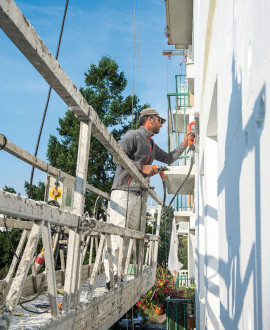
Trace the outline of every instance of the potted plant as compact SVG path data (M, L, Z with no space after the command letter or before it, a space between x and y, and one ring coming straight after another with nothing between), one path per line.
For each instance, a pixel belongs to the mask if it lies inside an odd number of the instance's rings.
M146 296L141 299L137 304L138 307L143 310L150 309L154 309L157 315L165 314L165 302L166 298L173 295L179 297L183 297L184 292L180 289L175 289L175 280L171 277L166 278L166 271L160 267L157 273L157 280L153 287L147 292Z

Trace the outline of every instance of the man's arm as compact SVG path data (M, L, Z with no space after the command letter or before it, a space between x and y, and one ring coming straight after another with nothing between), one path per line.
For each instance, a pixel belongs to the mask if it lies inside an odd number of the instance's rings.
M171 164L179 158L180 156L184 151L188 145L188 139L194 140L194 133L190 133L185 135L184 140L177 148L172 151L173 152L168 153L161 149L157 146L156 145L157 149L156 159L167 164Z

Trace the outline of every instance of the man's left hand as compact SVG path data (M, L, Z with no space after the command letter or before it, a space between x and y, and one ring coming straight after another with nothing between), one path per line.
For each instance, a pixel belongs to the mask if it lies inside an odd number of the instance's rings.
M183 144L186 148L188 145L188 140L191 140L193 142L195 138L195 134L191 132L186 134L185 133Z

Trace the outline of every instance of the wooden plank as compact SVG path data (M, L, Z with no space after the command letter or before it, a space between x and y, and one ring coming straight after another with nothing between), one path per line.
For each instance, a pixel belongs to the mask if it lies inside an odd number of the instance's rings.
M138 274L141 275L143 271L143 267L144 251L144 239L140 239L142 240L139 240L139 244L138 259Z
M118 263L118 267L117 272L118 270L117 275L118 273L117 282L118 287L121 283L121 281L123 273L122 265L123 261L123 246L124 242L123 237L119 237L120 242L119 246Z
M86 184L88 167L91 133L92 123L90 122L87 123L81 122L80 125L79 143L77 159L76 174L74 193L73 212L79 216L83 215L85 202ZM80 296L81 279L82 259L82 229L80 228L75 234L74 248L70 252L74 254L73 259L73 271L69 274L71 277L71 293L74 297L71 301L71 308L75 308L79 302ZM69 271L72 269L70 267Z
M133 246L133 252L134 268L134 276L138 276L138 271L137 256L137 241L135 238Z
M63 311L67 314L70 309L71 300L74 300L74 295L72 292L71 287L72 279L71 275L73 271L73 269L74 263L73 265L74 251L75 246L74 244L76 236L77 229L72 227L69 231L68 246L68 251L66 263L65 283L64 287L63 306Z
M113 264L112 253L112 249L111 236L107 234L105 235L106 239L106 248L108 256L108 262L110 278L110 283L112 289L114 286L114 277Z
M84 222L85 230L84 234L87 235L93 232L103 233L108 234L113 234L115 235L128 237L137 238L141 239L145 237L153 237L148 234L147 235L142 232L133 230L128 228L119 227L113 224L93 219L94 218L88 219L90 218L86 219L91 222L91 228L87 230L87 227L90 225Z
M150 246L150 242L148 242L147 247L145 259L144 265L146 265L144 266L148 265L149 254Z
M5 144L4 150L25 162L46 173L51 176L58 177L66 178L71 181L75 182L75 177L72 176L54 167L34 156L25 150L16 145L7 139L6 146ZM89 184L86 184L86 189L87 189L100 196L104 197L106 199L110 199L110 195L109 194L98 189ZM3 145L4 147L5 140L3 135L0 135L0 149Z
M148 189L149 185L142 175L121 148L98 117L97 113L94 110L85 100L75 85L71 81L30 24L25 18L13 0L0 0L0 26L7 35L55 91L71 109L81 121L91 121L93 125L94 134L103 145L116 159L119 164L128 171L128 172L140 185L143 189ZM161 198L153 191L149 189L149 193L159 204L163 204Z
M95 284L98 272L99 266L100 263L103 250L105 235L101 234L101 237L96 256L94 267L91 275L89 287L86 298L87 300L92 298L94 292Z
M44 202L38 202L22 196L16 194L10 193L0 190L0 212L9 216L20 217L26 219L43 221L42 220L48 221L55 224L74 227L77 227L79 222L79 216L71 212L62 210L56 207L53 207Z
M25 281L36 249L43 223L39 221L34 223L25 249L21 260L17 270L16 275L9 290L7 295L6 300L3 306L3 312L0 317L0 328L3 327L4 329L8 327L10 323L13 316L14 311L18 303L23 287Z
M55 269L53 254L52 244L51 231L50 223L49 222L45 222L43 226L42 233L42 240L43 244L45 261L47 277L48 291L48 296L50 304L51 310L51 314L53 317L59 315L58 306L57 288L56 284Z
M81 278L82 248L81 244L82 240L82 230L80 229L79 228L75 235L74 247L73 266L73 270L71 274L70 275L72 280L71 283L71 294L73 297L73 299L71 299L71 303L70 308L76 308L77 305L79 301L80 288L81 284Z
M32 275L28 275L26 279L23 288L22 292L22 296L26 297L34 294L35 292L34 288L33 287ZM7 285L6 281L4 280L0 280L0 304L4 303L4 300L3 300ZM83 281L89 278L90 268L93 268L93 264L92 266L87 265L83 265L82 270L82 281ZM58 283L62 283L63 286L64 282L63 278L64 272L61 270L59 270L55 272L56 276L56 282ZM42 274L37 274L37 283L38 287L40 287L42 282L44 282L45 273L40 273ZM12 278L11 281L11 285L13 281L13 279Z
M140 231L144 233L145 233L146 223L147 204L148 195L147 191L144 191L142 196L141 203L141 212L140 227Z
M94 242L94 238L92 237L91 236L90 247L89 261L89 265L93 264L92 263L93 252Z
M32 228L33 222L29 221L23 221L14 219L6 218L6 224L8 228L15 228L27 230L31 230ZM0 227L4 227L4 221L1 217L0 220Z
M72 311L68 314L59 316L46 325L39 327L44 330L55 329L76 329L74 330L83 329L92 329L107 330L137 302L143 294L144 294L150 289L153 284L151 271L133 280L126 282L118 288L115 288L107 293L79 305L76 311Z
M153 272L156 273L157 262L158 254L158 241L159 240L155 241L154 249L153 262ZM159 237L160 227L162 212L162 206L159 205L158 207L157 218L156 235L158 237Z
M73 207L74 213L81 215L84 211L85 196L88 165L91 134L91 129L92 125L91 122L86 124L81 121L80 126L79 145L77 158L76 177L75 181L74 198Z
M59 208L51 206L44 202L37 202L22 196L6 192L0 190L0 212L9 216L12 216L35 220L45 220L58 225L77 227L79 222L80 217L72 212L60 210ZM141 238L146 237L149 239L156 239L156 237L148 234L144 234L138 231L126 228L118 227L112 224L94 219L91 219L91 228L88 232L88 234L96 232L99 233L99 232L124 236L136 238ZM31 229L32 225L32 222L7 219L7 225L9 226ZM20 227L19 222L23 223Z
M37 267L34 261L35 261L35 260L37 256L35 251L33 261L31 269L32 269L32 278L33 286L36 294L38 291L37 276L37 269L39 269L35 267ZM42 265L38 266L41 267L41 266Z
M124 273L124 279L126 282L129 267L131 256L132 255L133 243L134 240L131 238L129 241L129 243L127 255L125 266Z
M11 281L10 281L16 268L18 261L18 257L19 259L22 252L24 245L25 242L27 237L27 230L24 230L21 236L19 243L15 252L16 254L16 256L13 256L12 262L7 275L5 279L5 280L8 284L8 288L7 288L8 290L11 284ZM6 221L7 223L7 220Z
M149 256L149 260L148 265L151 266L152 265L153 257L153 242L151 241L149 241L150 247Z
M65 269L65 262L64 253L63 249L60 249L60 257L61 269L64 273Z
M90 236L87 236L85 243L85 246L83 246L82 258L81 265L83 265L83 264L87 250L87 249L89 245L90 240Z

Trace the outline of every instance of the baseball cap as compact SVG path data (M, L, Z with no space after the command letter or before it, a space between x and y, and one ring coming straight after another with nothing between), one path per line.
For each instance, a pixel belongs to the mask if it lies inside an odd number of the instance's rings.
M155 115L162 120L162 124L166 122L166 119L165 119L159 115L158 111L153 108L147 108L143 110L142 110L139 117L141 118L147 116Z

